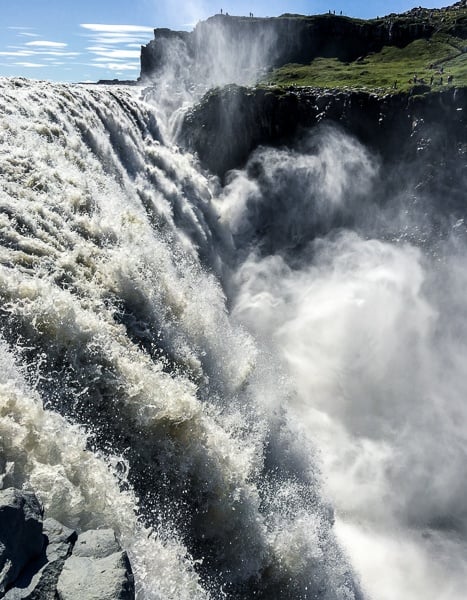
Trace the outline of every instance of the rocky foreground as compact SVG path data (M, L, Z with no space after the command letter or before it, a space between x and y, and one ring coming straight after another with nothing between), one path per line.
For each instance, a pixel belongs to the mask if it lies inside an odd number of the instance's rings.
M107 529L86 531L80 534L50 518L43 519L43 508L34 493L10 488L0 491L0 596L8 600L128 600L135 598L133 576L127 553L121 549L112 530Z

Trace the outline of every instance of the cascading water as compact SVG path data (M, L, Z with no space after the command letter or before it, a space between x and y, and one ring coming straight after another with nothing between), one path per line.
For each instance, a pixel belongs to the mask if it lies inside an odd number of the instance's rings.
M232 240L213 204L210 182L196 170L193 159L163 144L150 106L138 100L139 91L128 89L103 89L4 80L1 97L1 266L2 360L6 363L1 405L3 485L32 487L43 501L47 514L81 530L94 526L110 526L118 531L134 565L139 598L251 597L356 598L360 594L332 530L332 510L321 498L308 441L298 441L286 408L289 386L259 353L250 335L227 314L222 284L234 266Z
M154 107L138 88L58 85L20 80L0 81L0 293L1 301L0 472L2 485L34 489L44 504L47 515L77 529L113 526L131 557L139 599L240 598L351 600L366 597L378 600L462 598L466 578L465 483L460 477L467 447L462 369L465 355L465 309L460 298L467 279L462 261L464 225L458 222L450 235L435 246L410 244L391 204L379 209L374 201L378 166L363 147L344 134L323 127L291 150L258 149L244 170L232 173L225 188L202 172L194 158L167 141L175 128L160 120L168 105ZM404 228L414 230L414 215L405 215Z

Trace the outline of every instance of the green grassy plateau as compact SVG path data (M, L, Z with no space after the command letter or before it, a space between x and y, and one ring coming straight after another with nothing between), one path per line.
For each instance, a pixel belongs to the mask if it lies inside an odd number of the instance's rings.
M453 9L423 11L430 22L436 26L435 33L428 39L418 39L404 47L386 46L379 52L367 54L350 63L342 62L335 58L316 58L309 64L288 64L274 70L266 75L260 83L281 87L298 86L369 91L379 94L395 93L412 89L414 85L427 84L433 91L448 86L448 76L453 77L450 85L463 86L467 85L467 40L463 39L467 31L467 7L458 7ZM379 20L396 19L407 19L407 23L416 22L413 11L405 15L392 15Z

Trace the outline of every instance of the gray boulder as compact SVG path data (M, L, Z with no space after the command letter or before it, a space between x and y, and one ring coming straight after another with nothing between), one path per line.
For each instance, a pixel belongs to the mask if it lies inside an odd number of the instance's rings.
M14 582L14 586L5 595L5 600L54 600L56 596L56 588L59 577L66 560L70 555L77 538L76 532L49 518L43 522L43 532L46 544L38 558L27 565L20 575Z
M133 577L127 554L122 550L115 537L112 529L87 531L79 536L74 548L73 553L66 561L57 584L57 595L60 600L74 600L78 598L82 600L130 600L135 597Z
M102 558L107 557L114 553L121 551L121 548L112 529L103 529L101 530L90 530L80 534L73 550L73 555L76 556L83 557Z
M34 494L30 492L25 492L12 488L0 490L0 597L10 584L15 581L25 567L42 553L45 545L45 541L42 530L43 526L42 520L43 512L41 505Z
M82 533L79 537L75 531L50 518L43 520L43 508L33 493L10 488L0 491L0 598L11 600L133 600L135 596L133 576L128 556L121 548L112 529L93 530Z

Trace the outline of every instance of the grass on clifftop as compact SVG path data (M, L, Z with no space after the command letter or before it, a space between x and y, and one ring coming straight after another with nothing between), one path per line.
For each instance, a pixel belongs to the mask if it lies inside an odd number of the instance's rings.
M297 86L305 86L322 88L355 89L384 93L410 90L414 84L413 75L417 75L418 82L429 85L433 76L432 89L436 90L446 86L448 76L453 75L453 85L467 85L467 41L444 33L437 33L430 39L419 39L403 48L385 46L379 53L371 53L350 63L344 63L335 58L317 58L308 65L290 64L277 69L266 76L262 82L280 87ZM438 72L443 68L443 73ZM393 85L397 82L397 88Z

